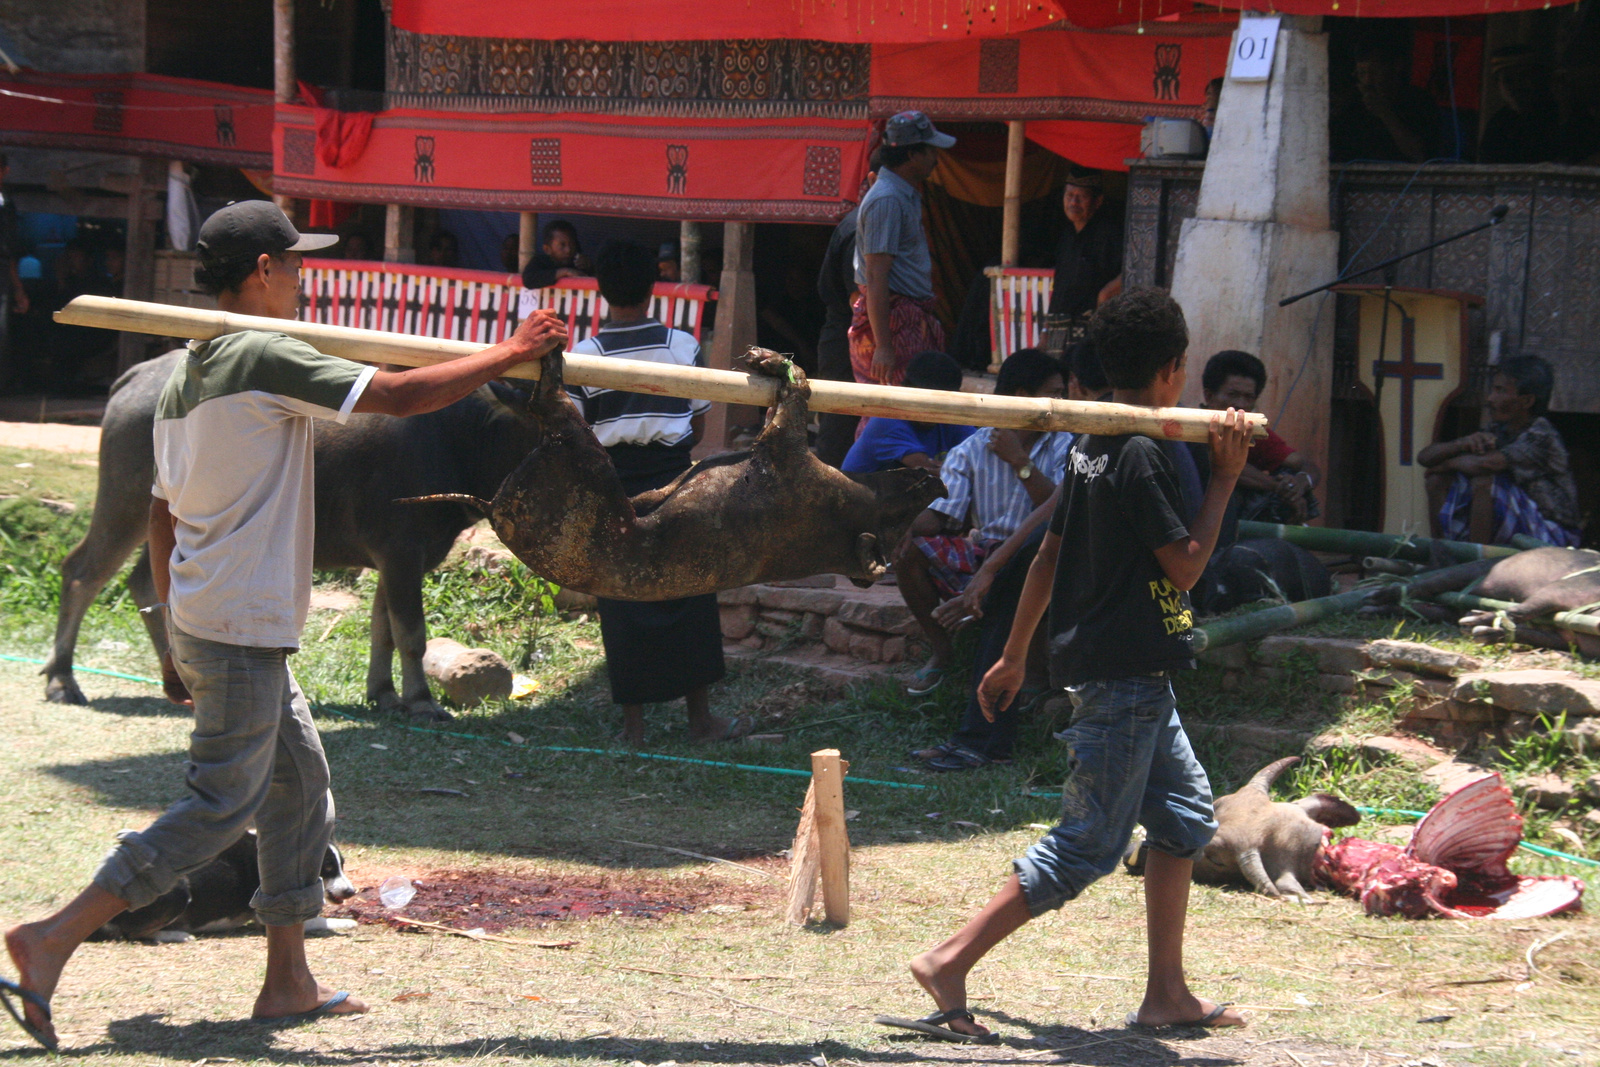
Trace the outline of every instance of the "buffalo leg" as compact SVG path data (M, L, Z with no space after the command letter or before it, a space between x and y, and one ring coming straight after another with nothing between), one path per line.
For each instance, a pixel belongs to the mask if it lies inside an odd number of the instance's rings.
M433 700L422 665L427 639L421 587L423 576L422 560L407 553L404 559L385 559L381 567L387 594L389 620L393 644L399 656L401 673L400 705L414 716L437 721L447 720L453 717Z
M369 663L367 678L367 700L387 712L399 709L399 699L393 684L392 661L395 646L391 631L386 581L381 568L372 604Z
M72 674L74 654L83 618L94 600L128 557L147 537L148 496L144 496L144 505L134 514L112 514L120 510L114 506L96 507L87 535L62 561L62 588L52 655L42 671L47 677L46 699L57 703L82 705L88 703ZM158 653L164 650L164 642L156 647Z
M164 612L143 610L151 607L158 602L151 566L148 543L143 548L127 579L128 587L136 605L140 610L140 617L158 657L167 655L168 643Z

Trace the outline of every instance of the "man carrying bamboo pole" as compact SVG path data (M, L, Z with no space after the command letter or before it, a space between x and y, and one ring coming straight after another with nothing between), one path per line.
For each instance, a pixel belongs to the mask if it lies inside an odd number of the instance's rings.
M309 605L313 524L312 418L346 419L353 411L412 416L445 407L520 363L539 358L563 343L566 327L548 311L524 319L511 339L472 355L408 372L386 372L324 354L279 332L246 331L192 344L163 391L155 423L156 476L150 513L150 560L171 646L162 663L168 698L194 708L186 795L143 831L123 833L87 888L56 914L9 930L4 940L20 980L0 982L0 992L20 996L26 1032L49 1049L57 1044L48 1004L67 961L81 942L120 912L148 905L233 842L253 823L257 827L260 887L251 903L267 932L267 973L252 1014L257 1020L365 1012L365 1003L316 981L304 950L304 922L320 913L324 897L320 871L335 820L328 766L305 699L286 662L298 643ZM292 320L299 314L301 252L333 245L335 235L298 234L280 209L264 201L231 204L209 218L199 233L197 278L225 312Z

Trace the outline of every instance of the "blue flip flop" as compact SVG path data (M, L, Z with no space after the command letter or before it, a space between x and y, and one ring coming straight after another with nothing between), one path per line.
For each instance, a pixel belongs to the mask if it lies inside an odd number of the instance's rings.
M58 1051L58 1044L54 1039L49 1037L28 1021L24 1011L19 1011L12 999L12 994L40 1009L44 1014L47 1021L52 1019L49 1003L44 998L33 992L23 988L17 983L0 977L0 1002L19 1025L33 1040L50 1051Z
M321 1004L305 1012L273 1017L253 1017L252 1021L260 1023L282 1023L306 1021L323 1015L330 1014L332 1009L348 1000L351 994L346 991L339 991Z

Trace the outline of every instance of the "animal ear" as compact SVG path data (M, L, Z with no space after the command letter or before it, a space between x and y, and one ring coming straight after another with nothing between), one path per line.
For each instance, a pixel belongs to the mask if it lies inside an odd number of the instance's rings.
M1319 792L1304 798L1295 803L1315 821L1330 828L1336 828L1355 825L1359 822L1361 817L1357 809L1346 801L1330 794Z

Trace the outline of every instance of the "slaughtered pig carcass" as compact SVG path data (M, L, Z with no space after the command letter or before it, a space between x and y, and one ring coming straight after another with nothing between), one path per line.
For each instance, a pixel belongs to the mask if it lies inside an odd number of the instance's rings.
M1462 787L1435 805L1415 828L1407 847L1348 837L1320 850L1312 874L1321 884L1359 898L1369 915L1383 916L1518 919L1541 917L1581 907L1584 882L1570 876L1518 877L1505 866L1521 839L1523 821L1501 776L1495 772Z
M756 583L841 573L864 587L884 575L889 559L912 520L946 489L937 477L921 470L904 469L851 477L823 464L806 448L808 385L802 372L778 353L753 348L745 359L753 371L780 382L771 417L750 451L705 458L665 487L628 498L606 452L564 392L561 355L547 356L523 415L538 428L539 444L502 484L491 503L462 495L425 498L471 504L489 517L497 535L535 573L566 588L619 600L651 601L688 597Z

